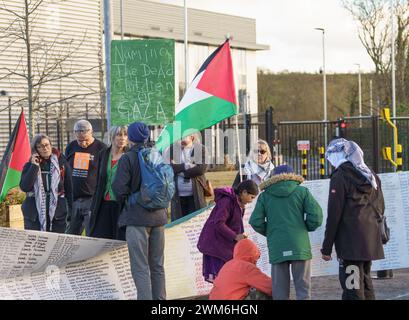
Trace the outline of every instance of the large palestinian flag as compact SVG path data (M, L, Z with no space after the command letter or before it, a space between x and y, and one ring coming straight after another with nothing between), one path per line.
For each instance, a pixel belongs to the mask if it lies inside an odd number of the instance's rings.
M23 110L18 119L11 136L4 154L0 167L0 202L4 200L9 190L19 185L22 171L24 164L29 160L31 152L26 124Z
M210 55L201 67L182 99L176 108L175 113L175 119L173 123L166 125L158 139L156 146L159 150L163 150L170 145L188 135L210 127L215 124L223 120L236 114L238 110L233 73L233 69L229 42L228 40Z

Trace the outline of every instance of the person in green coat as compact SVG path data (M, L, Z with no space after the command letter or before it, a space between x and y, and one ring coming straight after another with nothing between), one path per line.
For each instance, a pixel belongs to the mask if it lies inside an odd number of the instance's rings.
M267 241L269 253L269 260L272 266L271 270L273 299L278 300L288 300L290 293L290 265L298 301L311 299L311 261L312 257L311 248L308 232L316 230L322 224L323 216L321 207L311 194L308 189L299 185L305 180L300 176L295 174L291 166L281 165L274 168L274 176L260 185L260 190L264 190L259 197L249 222L255 231L267 237Z

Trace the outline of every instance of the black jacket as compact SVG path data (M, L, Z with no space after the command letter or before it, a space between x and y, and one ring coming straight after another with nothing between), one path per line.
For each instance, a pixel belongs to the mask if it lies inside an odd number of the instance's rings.
M160 209L152 211L149 211L137 204L133 205L132 207L128 205L127 200L128 196L132 193L139 191L141 183L141 175L137 151L142 146L140 144L135 145L119 159L116 174L112 185L112 189L121 208L121 212L118 223L119 227L123 227L128 225L150 227L164 226L167 222L167 209Z
M71 214L72 205L73 201L72 196L72 192L71 167L62 153L59 158L60 171L63 167L64 175L58 186L58 193L59 193L57 205L52 225L53 227L51 232L64 233L66 228L66 216ZM34 185L38 176L39 166L36 165L28 162L24 165L20 182L20 189L28 194L22 205L22 209L25 229L32 230L40 230L41 228L34 195Z
M336 169L331 176L328 206L328 214L326 226L325 237L321 252L326 255L330 255L334 242L336 251L338 257L345 260L360 261L369 261L383 259L384 254L378 220L378 212L383 215L385 208L380 179L374 173L378 187L376 191L361 173L352 166L351 162L345 162Z
M104 194L107 181L107 169L110 152L112 147L111 146L100 150L98 158L97 181L96 188L92 199L92 203L90 209L91 213L90 220L90 235L93 232L98 215L101 204L104 197Z

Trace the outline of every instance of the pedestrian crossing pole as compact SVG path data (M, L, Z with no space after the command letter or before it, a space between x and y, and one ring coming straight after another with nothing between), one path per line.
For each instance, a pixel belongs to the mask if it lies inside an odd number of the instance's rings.
M320 147L319 149L320 159L320 179L325 179L325 151L324 147Z
M302 150L302 175L305 180L307 177L307 150Z

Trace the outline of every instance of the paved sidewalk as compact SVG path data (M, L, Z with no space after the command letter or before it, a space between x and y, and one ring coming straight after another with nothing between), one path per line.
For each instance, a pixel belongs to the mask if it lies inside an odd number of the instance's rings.
M389 279L373 279L374 288L377 300L409 300L409 269L400 269L398 270L393 270L393 278ZM342 293L338 279L338 276L325 276L321 277L312 277L312 300L340 300ZM292 298L295 298L294 289L292 286L291 291ZM376 276L376 272L374 272L372 276Z

